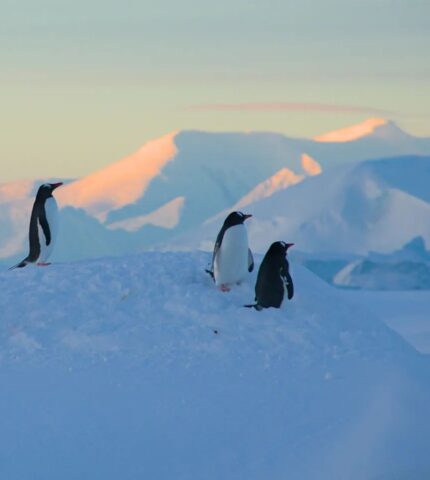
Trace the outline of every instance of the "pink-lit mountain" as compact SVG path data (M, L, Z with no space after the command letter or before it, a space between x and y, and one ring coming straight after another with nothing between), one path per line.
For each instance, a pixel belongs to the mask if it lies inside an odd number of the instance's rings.
M55 255L58 261L134 251L168 242L190 231L196 232L205 221L232 208L247 208L264 198L269 199L283 192L314 180L323 185L325 176L318 176L342 166L373 158L392 157L406 154L421 155L430 154L430 139L413 137L402 131L393 122L371 119L358 126L321 136L314 140L291 138L278 134L257 132L253 133L211 133L196 131L175 132L146 144L135 153L112 165L69 184L58 190L57 197L62 208L61 228ZM40 182L18 182L0 185L0 258L8 262L22 256L26 249L27 225L35 190ZM287 208L281 212L286 220L290 214ZM315 199L310 203L319 207L319 202ZM271 211L266 211L264 218L270 217ZM407 175L414 175L411 168ZM416 209L413 204L407 209Z

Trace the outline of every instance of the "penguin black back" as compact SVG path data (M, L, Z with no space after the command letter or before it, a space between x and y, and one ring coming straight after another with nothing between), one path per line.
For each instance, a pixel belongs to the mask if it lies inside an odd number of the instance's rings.
M258 272L255 290L255 297L256 305L251 305L258 309L272 307L279 308L283 301L286 290L288 299L292 298L294 294L294 288L292 279L289 270L289 265L286 257L288 248L295 244L280 242L274 242L266 253L261 264Z
M41 249L38 225L40 225L46 240L46 245L50 245L51 241L51 230L47 218L45 206L46 201L53 196L52 193L58 187L62 185L61 181L58 183L47 183L40 186L37 192L35 200L32 209L29 228L29 253L26 258L16 265L9 269L20 268L25 266L29 263L33 263L37 261L41 253Z
M47 221L45 206L45 201L52 196L51 184L45 184L39 187L32 210L29 229L29 246L30 244L29 254L26 260L30 263L37 261L40 254L40 241L38 233L38 222L39 222L45 236L48 245L50 244L51 238L51 234L48 222Z

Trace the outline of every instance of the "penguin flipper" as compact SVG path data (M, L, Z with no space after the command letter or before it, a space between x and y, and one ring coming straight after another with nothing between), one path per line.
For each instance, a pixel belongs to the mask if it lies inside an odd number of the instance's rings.
M50 245L51 241L51 233L49 225L47 220L45 208L40 212L39 222L42 228L46 241L46 246Z
M215 259L218 252L220 248L224 234L224 229L221 229L216 239L213 252L210 268L205 270L212 278L215 281L214 271L215 267Z
M254 262L253 255L251 249L248 248L248 272L252 272L254 268Z
M214 248L211 265L211 270L213 273L214 269L215 259L218 252L220 248L222 240L221 233L222 232L220 232L215 243Z
M294 294L294 286L292 278L289 272L289 265L287 261L284 262L286 263L282 266L281 271L281 277L284 283L285 287L287 291L287 296L290 301L293 298Z

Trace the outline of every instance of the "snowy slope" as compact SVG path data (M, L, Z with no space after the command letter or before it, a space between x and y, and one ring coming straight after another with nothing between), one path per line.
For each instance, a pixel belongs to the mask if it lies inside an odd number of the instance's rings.
M370 135L373 136L378 135L389 126L389 122L382 118L370 118L362 123L326 133L315 137L315 140L322 142L331 142L342 143L357 140Z
M429 318L430 304L430 290L400 291L388 292L390 291L376 291L352 289L348 290L343 290L345 298L359 305L364 305L375 314L384 319L385 323L399 333L419 351L426 354L430 354L430 322Z
M160 175L163 169L177 155L177 148L174 141L176 133L174 132L159 139L151 141L146 144L134 154L127 157L101 170L68 185L59 190L57 195L61 205L84 209L86 212L104 222L109 212L120 209L125 206L135 203L142 195L151 182Z
M134 480L138 478L177 479L323 479L426 478L430 472L428 453L430 429L427 419L430 397L429 362L374 316L343 299L343 292L330 288L300 266L292 265L297 295L284 309L258 312L240 307L252 299L252 280L228 294L217 292L203 269L211 256L203 253L148 253L138 256L26 269L0 274L1 348L1 389L0 472L5 479L111 479Z
M55 252L57 260L68 260L97 255L125 253L152 246L200 225L206 220L238 203L251 202L272 195L275 191L337 166L366 159L405 153L430 154L430 140L413 137L402 131L393 122L371 119L351 129L356 133L348 136L331 133L326 139L297 139L270 133L211 133L195 131L173 132L142 146L138 151L103 169L71 183L56 192L61 205L68 209L63 226L72 218L73 227L80 232L91 231L92 246L88 241L71 242L64 234L72 231L70 222L60 233L63 237ZM33 190L25 187L34 182L0 185L0 260L11 264L26 254L25 242L31 205L34 195ZM337 138L343 141L329 141Z
M398 127L393 121L377 118L370 118L359 124L321 135L316 137L314 142L308 150L309 155L314 155L323 148L323 159L330 157L332 166L343 164L347 161L357 161L365 159L388 157L403 155L429 155L430 138L426 137L421 138L412 136Z
M317 253L354 254L366 254L370 251L389 252L399 248L416 236L421 236L430 246L430 199L427 186L430 178L430 157L412 157L409 156L365 162L332 170L285 189L281 189L270 196L247 205L245 210L254 215L248 224L251 247L263 253L272 241L281 239L296 243L300 251ZM215 217L202 227L179 239L178 243L183 247L211 249L220 222L219 218Z

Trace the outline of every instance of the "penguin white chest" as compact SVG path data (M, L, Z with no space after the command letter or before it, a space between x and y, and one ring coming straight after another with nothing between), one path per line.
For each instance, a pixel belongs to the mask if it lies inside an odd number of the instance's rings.
M44 209L45 207L46 218L48 225L50 233L50 241L48 245L47 239L40 224L40 219L38 222L38 230L40 245L40 255L38 261L41 262L45 262L49 258L52 253L55 243L58 231L58 207L56 201L52 196L45 201Z
M237 283L245 279L248 272L248 238L246 229L244 225L240 224L228 228L225 232L219 249L215 257L214 266L214 273L216 285Z

